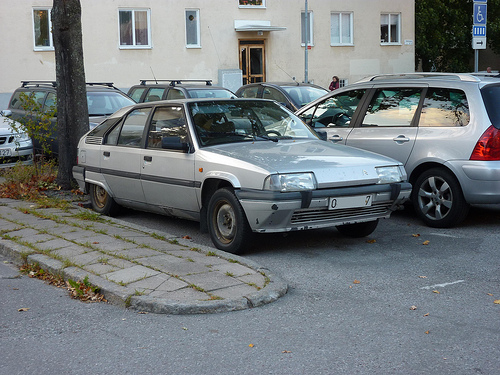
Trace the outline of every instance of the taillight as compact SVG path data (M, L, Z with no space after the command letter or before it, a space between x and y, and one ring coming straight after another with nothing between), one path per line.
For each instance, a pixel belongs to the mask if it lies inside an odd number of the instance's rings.
M495 126L490 126L483 134L477 143L471 155L470 160L481 160L483 161L500 160L500 130L494 127Z

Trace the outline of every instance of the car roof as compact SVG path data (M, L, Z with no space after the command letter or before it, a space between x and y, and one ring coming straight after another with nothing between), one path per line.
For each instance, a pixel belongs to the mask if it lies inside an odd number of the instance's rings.
M40 88L57 89L57 81L44 81L32 80L30 81L21 81L21 88L25 88L27 89L35 87ZM112 90L123 93L123 92L114 86L112 82L86 82L86 87L87 91L95 91Z

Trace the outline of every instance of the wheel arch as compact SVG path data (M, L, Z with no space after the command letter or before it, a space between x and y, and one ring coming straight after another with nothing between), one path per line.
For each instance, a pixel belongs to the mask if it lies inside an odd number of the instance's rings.
M408 180L412 185L413 186L420 175L424 172L430 169L435 168L439 168L444 169L453 175L459 184L461 189L462 189L462 185L459 180L456 174L454 171L445 165L435 162L426 162L419 165L411 171L411 173Z
M208 232L207 211L209 201L211 196L218 190L225 187L235 189L235 187L230 181L226 179L216 178L207 178L203 183L201 193L201 201L200 224L200 231L204 233Z

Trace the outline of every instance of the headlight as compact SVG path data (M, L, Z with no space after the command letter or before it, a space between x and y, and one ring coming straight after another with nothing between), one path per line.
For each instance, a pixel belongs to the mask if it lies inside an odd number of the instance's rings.
M30 139L27 133L18 133L14 135L16 143L17 142L26 141L30 140Z
M279 174L277 174L268 176L264 182L264 189L268 190L286 192L300 191L305 190L312 190L316 189L316 181L313 173L308 173Z
M402 180L402 175L398 166L388 166L386 167L376 167L376 170L378 174L378 184L384 184L388 183L401 182Z

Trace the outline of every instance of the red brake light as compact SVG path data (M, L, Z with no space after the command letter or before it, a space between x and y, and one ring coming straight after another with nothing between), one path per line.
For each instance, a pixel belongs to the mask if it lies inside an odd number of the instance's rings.
M477 143L471 155L470 160L481 160L483 161L500 160L500 130L494 127L495 126L490 126L483 134Z

